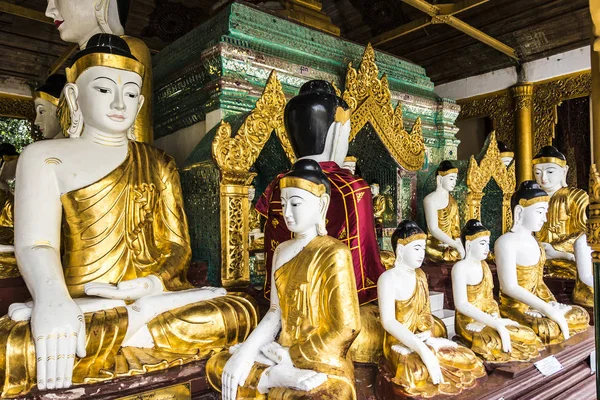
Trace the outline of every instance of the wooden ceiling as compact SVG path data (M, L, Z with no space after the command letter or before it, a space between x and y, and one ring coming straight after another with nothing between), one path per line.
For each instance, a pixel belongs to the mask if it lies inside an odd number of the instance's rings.
M587 0L492 0L455 15L461 20L515 49L519 58L519 62L446 24L433 24L375 47L410 60L426 68L429 77L438 84L514 65L587 45L590 41L591 27ZM54 25L0 12L0 75L19 77L35 84L43 80L50 69L69 46L61 40ZM229 1L189 0L131 0L132 7L126 29L126 34L144 39L153 52L158 52L168 44L211 16ZM342 37L365 44L377 36L398 27L428 17L424 13L400 0L323 0L323 10L341 30ZM6 2L42 12L46 9L47 0L7 0ZM433 3L452 3L452 1L429 1Z

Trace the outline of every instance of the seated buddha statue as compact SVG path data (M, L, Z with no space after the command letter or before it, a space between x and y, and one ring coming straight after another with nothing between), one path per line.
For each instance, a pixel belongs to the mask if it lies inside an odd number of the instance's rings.
M428 285L426 275L420 268L425 256L426 236L414 221L403 220L392 235L392 245L396 252L396 259L393 267L382 274L378 281L378 299L382 324L385 330L384 347L385 362L394 377L392 381L399 386L402 393L406 396L417 396L422 399L438 395L454 395L475 386L477 379L486 375L482 361L469 349L445 338L446 332L444 325L433 317L430 307Z
M586 330L589 324L589 315L582 307L559 304L543 280L543 270L546 257L544 248L532 234L540 230L546 221L546 215L550 198L535 181L523 181L511 199L511 207L514 221L511 230L501 236L495 243L495 251L497 271L500 284L500 313L503 318L508 318L533 329L545 345L559 343L567 339L572 335Z
M19 277L19 273L14 253L14 197L8 181L14 180L17 161L18 153L14 146L8 143L1 143L0 146L0 279Z
M244 340L258 321L254 303L243 297L230 296L221 288L194 288L186 278L191 251L177 168L171 156L144 143L134 141L131 129L145 98L140 94L145 67L132 56L125 42L117 36L100 34L91 38L85 50L78 53L71 68L67 69L68 83L64 94L70 110L69 140L43 140L32 144L21 154L17 172L15 227L15 249L21 274L33 298L29 303L11 305L8 316L0 318L0 383L3 398L23 396L35 386L43 390L95 383L123 376L139 375L200 359Z
M64 138L57 114L57 110L61 93L66 83L66 77L61 74L53 74L46 79L45 83L34 90L33 95L34 103L36 114L36 118L34 122L44 139L53 139Z
M343 163L342 168L349 170L354 176L356 173L357 161L358 161L356 157L354 156L346 156Z
M296 162L291 170L279 180L282 211L287 228L294 234L293 238L278 245L273 255L272 282L269 310L244 343L212 357L207 364L208 380L214 388L221 391L223 400L246 399L356 399L353 364L349 352L350 346L361 330L361 326L351 252L345 244L326 234L325 222L331 191L330 181L315 160L304 159Z
M369 187L366 181L353 175L349 170L341 167L348 152L350 128L350 116L351 110L344 100L336 96L333 86L328 82L320 80L306 82L300 89L300 93L287 103L284 114L285 127L297 159L312 159L318 162L331 184L331 205L327 217L327 229L330 235L345 243L351 251L354 265L359 301L362 305L376 299L376 282L379 276L384 270L379 257L379 249L375 234L373 205ZM266 218L265 231L267 278L269 280L274 251L277 245L293 237L286 225L281 210L279 181L284 176L280 174L267 188L257 203L255 208ZM266 281L265 296L270 289L270 281Z
M125 35L125 26L128 18L131 0L48 0L45 15L53 20L62 40L66 42L77 44L80 50L85 49L90 38L94 35L100 33L112 34L121 36L127 43L133 56L144 65L145 70L142 93L146 99L136 119L134 127L134 134L137 141L152 143L154 137L153 133L152 98L153 93L152 64L150 52L146 44L140 39Z
M512 320L500 317L499 307L493 296L493 281L492 274L486 260L489 253L490 233L478 220L473 219L468 221L462 230L461 235L466 254L465 258L455 264L452 270L452 286L455 308L455 331L465 344L480 357L489 362L528 361L538 356L540 351L544 348L540 340L532 329Z
M249 193L248 196L250 205L249 216L249 250L264 250L264 235L262 231L261 216L257 211L253 203L255 196L256 189L252 185L249 189Z
M500 154L500 157L505 166L508 168L514 159L514 152L510 151L510 150L504 142L500 141L497 142L497 143Z
M433 262L440 263L445 263L458 261L464 257L464 248L460 238L460 222L458 205L456 201L450 193L455 188L458 174L458 169L452 165L451 161L445 160L439 166L436 172L436 190L425 197L423 203L428 233L427 238L426 254L428 259Z
M548 208L547 219L542 228L536 235L544 247L547 258L546 264L547 276L571 279L577 280L573 295L574 303L593 308L593 280L591 250L587 243L587 209L589 202L589 195L583 190L567 186L566 179L568 168L565 156L552 146L544 146L533 160L533 167L536 181L550 197Z

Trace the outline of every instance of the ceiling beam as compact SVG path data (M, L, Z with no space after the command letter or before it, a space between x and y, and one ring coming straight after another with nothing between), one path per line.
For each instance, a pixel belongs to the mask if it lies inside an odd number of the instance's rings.
M57 60L50 68L48 71L47 76L51 75L57 72L63 65L78 49L78 45L76 44L71 44L68 48Z
M53 20L45 16L43 12L12 4L5 1L0 1L0 12L9 14L36 21L52 25L54 25Z

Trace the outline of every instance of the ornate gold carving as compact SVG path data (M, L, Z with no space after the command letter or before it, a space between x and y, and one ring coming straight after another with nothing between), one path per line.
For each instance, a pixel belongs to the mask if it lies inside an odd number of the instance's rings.
M534 154L538 152L544 145L551 145L555 132L555 126L557 122L557 107L565 100L581 97L589 96L591 92L591 71L585 71L534 84L533 99L533 115L534 119L533 123L534 135Z
M494 179L502 191L503 195L502 232L506 232L512 225L512 215L510 207L510 200L516 186L515 169L515 162L511 163L508 170L502 161L498 147L495 132L491 132L489 140L489 144L485 154L479 164L472 155L471 157L467 173L467 186L468 190L466 198L467 206L467 219L475 218L480 220L481 210L481 201L484 195L483 190L491 179ZM486 221L486 223L495 223L495 221Z
M34 104L32 99L24 96L11 95L5 94L0 94L0 117L9 117L13 118L26 119L32 122L35 120L35 113Z
M408 170L418 170L424 165L425 147L422 134L420 117L417 119L410 133L404 130L401 105L397 105L396 109L392 108L391 97L387 78L385 74L379 80L377 66L375 62L375 55L372 45L368 44L366 48L358 71L349 63L347 72L343 97L353 111L351 122L350 141L354 138L367 122L371 124L392 156L399 165Z
M230 124L223 121L217 131L212 144L213 158L221 171L220 194L221 258L221 278L223 286L228 287L247 285L250 281L249 256L248 252L249 216L250 207L248 197L248 189L256 173L249 172L272 133L275 132L289 160L293 162L295 157L284 127L283 117L286 99L274 70L267 81L266 86L254 109L247 117L233 138Z
M487 116L492 120L493 128L495 131L498 139L506 143L509 148L514 149L514 134L515 130L513 108L513 99L508 89L503 91L456 101L462 107L459 115L458 120L463 120Z
M592 249L592 257L594 262L600 262L600 173L598 172L596 164L592 164L590 169L589 192L589 216L587 224L588 228L587 237L588 243Z
M533 86L530 84L524 84L516 86L511 88L512 93L515 105L515 111L523 109L528 109L532 107L532 102Z

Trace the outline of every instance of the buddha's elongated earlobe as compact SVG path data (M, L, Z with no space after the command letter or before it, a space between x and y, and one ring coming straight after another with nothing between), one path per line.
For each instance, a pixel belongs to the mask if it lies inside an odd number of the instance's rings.
M69 82L65 87L64 92L66 101L69 108L70 113L70 125L67 130L68 137L73 138L80 137L83 129L84 122L82 113L77 101L78 95L78 91L77 86Z

